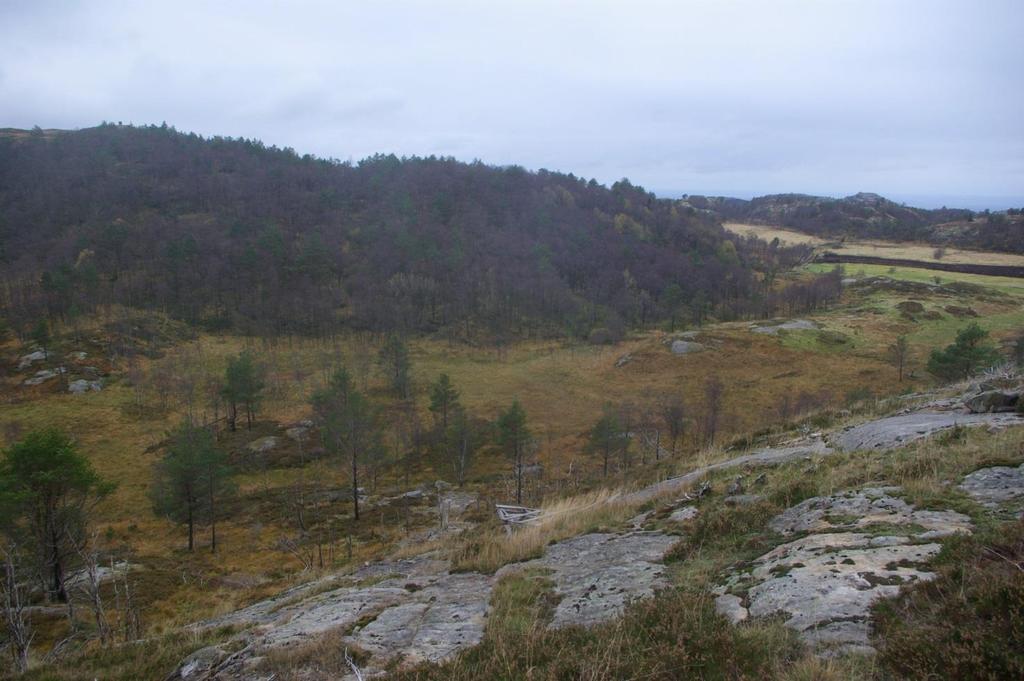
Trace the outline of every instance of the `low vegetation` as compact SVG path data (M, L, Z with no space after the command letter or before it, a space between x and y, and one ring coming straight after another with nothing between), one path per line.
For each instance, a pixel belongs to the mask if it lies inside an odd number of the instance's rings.
M182 634L182 626L381 558L432 554L450 560L455 570L496 574L503 566L540 557L549 544L592 531L660 530L680 537L666 564L672 584L656 601L634 603L622 619L592 628L547 629L556 602L549 575L536 570L502 576L495 590L484 643L446 662L402 671L398 678L881 678L932 673L908 623L918 621L959 654L1011 673L1016 659L990 657L996 620L1012 631L1014 611L984 604L1016 598L1017 549L952 482L979 466L1024 461L1019 434L958 430L900 450L797 461L764 471L718 471L708 475L711 493L690 499L700 514L683 524L668 520L683 491L647 500L629 494L637 488L740 453L918 404L940 381L965 379L997 361L1024 361L1024 282L969 275L936 275L911 268L793 268L809 250L728 234L706 212L655 197L625 182L606 188L569 176L424 159L377 157L355 166L304 158L242 140L204 140L167 129L103 128L0 143L0 176L23 166L52 175L63 152L118 147L84 178L85 194L60 180L48 195L19 181L2 200L22 207L1 235L28 257L4 264L0 425L0 516L7 639L13 665L31 678L161 678L190 651L231 637L228 631ZM918 506L967 512L985 533L949 548L941 579L880 612L893 644L874 664L813 658L779 621L731 625L714 614L712 588L719 573L758 556L781 541L767 527L772 516L803 499L871 483L895 484ZM279 678L340 676L366 656L340 645L347 631L332 631L265 659L263 669ZM147 198L107 202L168 169L224 190L217 200L157 184ZM511 533L494 518L495 503L535 507L540 519ZM63 199L97 217L70 229L45 207ZM228 187L188 160L190 154L231 165L238 174ZM744 506L726 505L722 493L740 475L756 498ZM460 497L468 509L451 528L438 491ZM270 182L281 192L281 206L258 205ZM972 636L954 641L946 621Z
M977 535L955 538L947 542L935 562L939 575L935 580L907 590L896 599L879 603L875 608L881 665L900 678L915 679L951 678L996 680L1024 677L1024 522L1016 521L996 525Z

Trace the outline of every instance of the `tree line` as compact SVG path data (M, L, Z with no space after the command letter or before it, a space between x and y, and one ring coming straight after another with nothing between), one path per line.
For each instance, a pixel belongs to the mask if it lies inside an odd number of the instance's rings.
M759 315L777 304L770 292L773 274L801 261L807 251L728 234L713 214L676 201L662 200L625 180L608 187L568 174L458 162L450 158L375 156L355 164L304 156L249 140L182 134L167 126L135 127L105 124L95 128L44 136L0 136L0 305L14 330L26 337L40 318L68 320L104 305L117 304L161 310L204 328L265 335L289 333L329 334L343 328L389 333L442 332L452 337L497 339L533 335L610 338L657 323Z

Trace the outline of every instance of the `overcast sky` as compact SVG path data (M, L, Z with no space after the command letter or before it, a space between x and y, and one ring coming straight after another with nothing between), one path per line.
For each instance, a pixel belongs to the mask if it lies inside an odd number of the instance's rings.
M376 152L446 156L566 171L608 182L624 177L662 194L710 192L744 196L786 191L841 195L870 190L917 204L1024 205L1024 0L869 0L610 2L504 0L393 2L383 0L192 2L67 2L0 0L0 127L79 128L107 121L172 124L181 130L253 138L323 156L355 160Z

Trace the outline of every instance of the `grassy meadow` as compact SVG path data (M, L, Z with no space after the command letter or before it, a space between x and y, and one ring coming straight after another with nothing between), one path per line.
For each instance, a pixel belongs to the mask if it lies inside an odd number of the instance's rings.
M476 547L454 546L452 556L461 568L492 570L507 562L536 556L550 540L622 522L638 509L606 502L612 490L686 471L700 462L731 456L757 433L780 432L813 412L830 411L834 420L879 398L924 390L935 384L923 369L929 350L949 343L961 327L976 320L1000 342L1024 331L1024 281L941 273L941 283L961 282L981 287L902 290L897 287L849 287L836 308L808 317L821 328L773 335L751 333L751 322L711 323L698 331L704 351L677 357L669 349L673 334L659 328L637 333L613 346L597 346L559 341L527 341L496 349L423 338L410 340L416 407L424 424L429 423L427 387L442 371L449 374L471 414L490 420L517 398L524 406L537 445L528 459L543 466L543 475L528 482L525 503L569 510L567 517L507 543L489 521L472 537ZM2 348L5 359L0 408L0 444L7 445L29 429L55 424L71 433L100 474L118 486L96 511L94 524L105 549L128 557L144 600L145 625L151 636L171 635L177 626L236 608L316 575L280 545L280 538L297 534L291 499L297 486L317 480L325 489L344 489L348 481L345 466L326 461L284 466L243 465L235 477L239 492L227 520L218 524L219 551L213 556L205 546L205 528L199 528L196 553L186 552L184 529L152 514L148 494L153 466L161 455L164 436L191 408L201 419L215 416L213 377L222 375L228 358L249 347L267 369L267 390L253 432L220 433L220 444L244 460L247 443L310 417L309 397L339 364L350 368L359 386L386 407L392 402L376 364L377 338L354 335L326 341L292 338L270 343L231 335L172 333L132 364L105 356L88 339L100 335L121 312L62 331L61 352L84 351L107 372L103 391L68 395L55 379L34 388L21 383L31 371L17 371L18 358L29 349L9 339ZM671 460L643 465L638 447L631 467L602 480L600 460L583 452L586 433L605 407L631 404L638 420L670 393L684 397L689 431ZM357 526L350 521L348 500L342 494L323 509L336 529L334 558L327 571L385 555L403 540L437 522L429 507L403 511L384 503ZM899 466L913 451L899 459L846 460L818 468L812 477L793 465L772 474L772 505L765 514L812 494L879 478L902 482ZM392 462L379 470L370 497L381 499L453 475L444 467L426 458L412 466ZM493 447L482 449L469 475L468 487L490 502L511 500L510 463ZM909 463L908 492L923 500L949 497L936 482L953 473L947 464ZM713 377L723 385L720 433L712 449L697 437L704 414L704 385ZM704 576L741 554L728 547L720 556L706 546L676 567L680 582ZM935 284L935 273L911 268L848 267L849 277L885 276L900 282ZM910 376L899 384L887 348L901 334L911 345ZM63 636L64 620L58 616L40 626L36 650ZM908 315L896 306L909 300L922 304L924 312ZM777 650L790 650L782 632L770 634ZM987 450L970 458L970 466L992 455ZM385 428L398 428L389 406ZM968 307L977 317L947 311ZM390 431L387 441L394 451L397 441Z
M791 245L809 245L845 255L867 256L894 259L907 259L928 262L941 262L961 264L978 264L1019 266L1024 265L1024 255L1017 254L967 250L953 247L946 247L941 258L935 258L935 245L915 242L892 242L880 240L847 238L842 240L828 239L781 227L741 223L725 223L724 227L735 234L756 236L769 242L777 238L783 243Z

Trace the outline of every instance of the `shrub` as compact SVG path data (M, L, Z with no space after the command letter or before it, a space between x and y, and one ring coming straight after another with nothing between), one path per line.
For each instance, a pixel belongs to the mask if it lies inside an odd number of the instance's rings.
M993 346L985 342L989 332L980 327L977 323L973 323L958 332L954 343L941 350L933 350L927 365L928 371L939 378L948 381L964 380L979 370L995 364L999 361L999 354Z
M898 678L923 679L945 678L968 679L999 679L1024 678L1024 522L1005 523L983 536L959 536L949 540L936 560L939 575L935 580L915 586L896 599L879 602L875 607L876 637L880 665Z
M392 677L401 681L437 679L452 680L485 679L489 680L624 679L759 679L772 677L776 669L798 657L802 650L795 633L776 623L733 626L715 613L711 595L669 588L650 599L631 604L621 619L593 627L569 627L552 631L543 626L494 627L490 622L483 643L438 666L427 664Z

